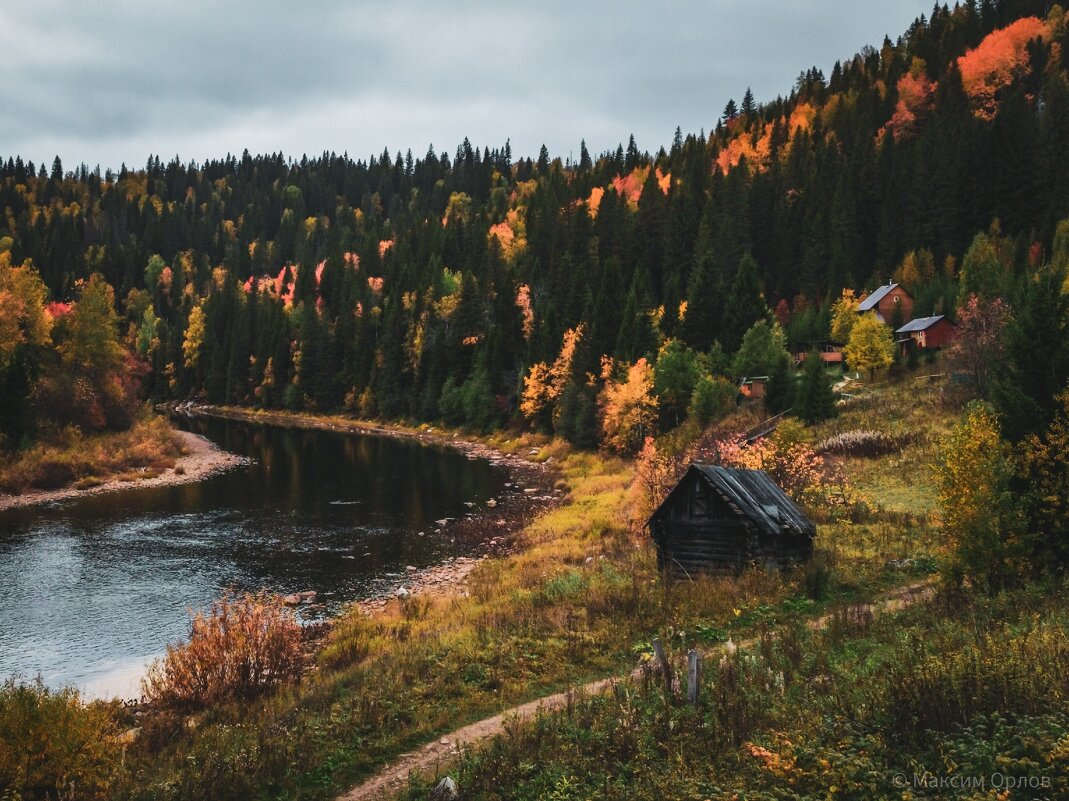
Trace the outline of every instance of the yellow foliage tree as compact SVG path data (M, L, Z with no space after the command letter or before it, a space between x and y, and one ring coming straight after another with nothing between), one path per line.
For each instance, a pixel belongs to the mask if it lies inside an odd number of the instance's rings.
M607 378L599 400L603 443L612 450L623 453L633 453L641 447L647 435L653 432L656 423L658 402L653 392L654 376L652 368L645 358L641 358L627 369L625 377L621 380L614 379L612 375L615 371L613 363L607 359L603 364L603 376Z
M191 311L182 347L184 364L186 368L196 368L205 335L205 315L201 305L196 305Z
M852 369L869 372L870 379L874 377L876 370L888 367L894 362L895 346L890 328L872 314L866 314L858 317L851 330L843 355Z
M10 254L3 251L0 255L0 368L5 365L20 345L44 346L50 343L53 320L45 307L47 291L37 272L28 263L14 268L10 262Z
M64 365L84 374L99 377L120 369L124 352L118 337L119 318L116 312L114 291L101 274L95 272L88 280L80 283L78 300L65 320L65 338L58 346Z
M1013 469L1004 443L1001 439L997 417L992 407L982 402L973 402L967 408L963 419L953 430L945 443L939 467L940 488L939 497L943 512L947 549L950 556L950 579L956 583L968 581L990 590L998 590L1009 584L1022 568L1020 549L1020 518L1015 512L1009 484Z
M836 342L844 343L848 341L852 328L857 319L857 310L859 302L852 289L847 288L843 290L841 298L832 305L831 338Z
M577 347L583 335L583 324L568 330L563 335L561 352L551 366L541 362L532 365L524 379L524 388L521 398L520 411L528 420L548 424L553 407L561 395L571 375L572 365Z

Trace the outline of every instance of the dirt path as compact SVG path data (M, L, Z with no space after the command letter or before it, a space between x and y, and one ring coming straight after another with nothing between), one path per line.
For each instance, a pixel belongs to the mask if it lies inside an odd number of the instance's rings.
M627 678L638 679L642 673L637 669L625 677L614 677L591 682L580 687L541 698L506 710L501 713L458 729L416 750L402 755L391 764L384 765L374 777L338 797L337 801L372 801L389 797L402 789L411 773L435 775L456 758L461 748L475 745L504 732L506 723L533 719L540 711L550 711L565 707L570 699L577 695L594 695L606 692L619 681ZM887 594L869 607L874 612L895 612L927 599L934 594L935 586L934 579L903 586ZM812 620L808 624L811 629L818 630L826 627L833 616L829 614ZM706 658L722 653L729 646L725 643L703 651ZM741 649L750 648L758 642L755 637L732 645Z

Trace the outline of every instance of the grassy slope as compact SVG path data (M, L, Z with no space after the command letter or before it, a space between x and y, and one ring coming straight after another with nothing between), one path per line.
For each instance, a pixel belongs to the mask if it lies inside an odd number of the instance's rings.
M873 618L864 607L845 600L833 605L832 625L820 632L761 607L748 609L728 625L762 631L760 646L705 668L700 712L667 700L658 683L624 683L611 695L586 699L518 727L466 756L452 772L467 799L742 799L1069 798L1069 616L1063 607L1064 585L1030 588L995 600L940 598L931 605ZM874 459L834 459L872 511L857 521L823 525L820 545L830 553L839 594L901 580L901 573L885 568L886 559L917 558L919 571L939 560L940 535L933 470L940 440L957 413L922 382L888 386L859 399L833 421L795 434L813 442L854 428L917 434L917 440L898 453ZM426 797L427 778L415 778L404 798ZM673 641L677 669L682 670L685 642ZM954 786L937 783L946 776L973 777ZM998 776L1018 784L1009 794Z
M960 606L921 607L872 619L845 606L826 631L815 632L802 625L783 625L751 651L705 666L700 711L667 700L658 683L624 682L610 695L585 699L509 732L465 757L453 773L466 799L621 799L651 801L668 798L766 801L802 799L1048 799L1069 797L1069 620L1056 587ZM403 796L414 801L426 797L427 783L417 779ZM959 785L938 784L943 778L956 776ZM1018 785L1012 793L999 793L1012 781Z
M782 577L753 573L737 579L703 580L666 586L657 578L652 551L642 535L627 529L632 463L596 454L574 453L562 445L526 438L507 440L502 436L492 444L514 450L543 447L539 458L555 458L569 491L566 503L533 522L522 534L518 554L486 562L470 577L468 597L408 601L371 620L353 614L341 620L321 654L321 669L300 687L279 694L259 705L214 709L192 732L159 720L146 726L127 792L132 797L188 798L210 793L212 798L277 797L327 798L360 780L397 754L463 724L580 681L627 671L655 633L679 647L698 640L714 641L730 631L736 635L819 609L804 597L802 575ZM926 523L878 513L865 522L826 529L823 543L832 550L839 579L832 595L856 598L917 576L884 569L887 559L931 554L932 537ZM924 411L936 426L945 413L934 404ZM878 503L883 501L879 484L862 487ZM850 416L833 425L852 425Z

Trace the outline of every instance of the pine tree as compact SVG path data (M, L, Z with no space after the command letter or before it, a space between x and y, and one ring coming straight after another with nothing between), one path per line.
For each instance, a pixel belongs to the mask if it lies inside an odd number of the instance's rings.
M833 417L836 412L833 388L818 351L809 351L805 360L801 380L798 386L793 407L794 413L808 424L814 424Z
M741 114L749 119L753 118L756 113L757 107L751 89L747 87L742 100L739 110Z
M741 261L725 302L725 311L719 340L727 351L734 351L741 341L744 333L757 321L766 317L768 313L758 273L758 265L751 255L746 254Z

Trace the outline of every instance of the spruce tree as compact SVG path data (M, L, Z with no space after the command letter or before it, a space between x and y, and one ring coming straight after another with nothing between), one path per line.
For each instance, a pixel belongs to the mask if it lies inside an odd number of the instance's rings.
M790 409L795 401L795 378L791 360L788 354L782 352L774 361L765 388L764 404L768 413L775 415Z
M751 119L755 115L757 108L751 89L747 87L740 106L739 110L741 114Z
M801 380L798 386L793 407L794 414L809 424L813 424L833 417L836 411L832 385L819 354L815 350L808 353L804 363Z
M739 268L725 300L725 310L719 340L727 351L731 352L737 349L745 333L757 321L766 317L768 313L758 273L758 265L751 255L746 254L740 263Z

